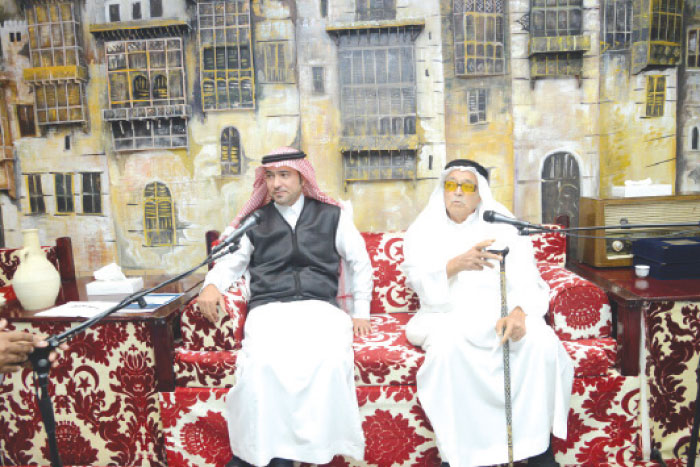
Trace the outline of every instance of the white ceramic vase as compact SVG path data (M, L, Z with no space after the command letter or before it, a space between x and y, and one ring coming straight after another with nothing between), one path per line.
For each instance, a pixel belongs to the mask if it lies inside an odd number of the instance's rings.
M22 230L24 241L24 248L19 251L20 264L15 273L11 282L14 291L23 308L30 311L46 308L53 306L57 297L61 283L60 276L54 265L49 261L40 247L38 229Z

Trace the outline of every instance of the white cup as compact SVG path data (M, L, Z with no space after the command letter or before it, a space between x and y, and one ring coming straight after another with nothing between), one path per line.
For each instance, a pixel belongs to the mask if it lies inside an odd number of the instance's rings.
M638 264L634 266L636 276L641 278L646 277L649 275L650 267L649 265L642 264Z

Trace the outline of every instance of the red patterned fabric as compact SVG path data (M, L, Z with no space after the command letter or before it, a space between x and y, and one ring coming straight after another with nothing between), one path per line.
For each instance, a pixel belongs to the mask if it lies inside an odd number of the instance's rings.
M690 435L695 409L695 400L698 389L696 375L700 350L700 303L684 301L668 302L653 302L645 313L646 351L646 373L648 389L649 414L653 448L659 450L663 458L686 458L689 449Z
M553 447L557 461L567 465L640 465L638 412L639 391L637 378L623 377L613 371L607 376L576 379L568 425L569 435L567 440L553 439ZM366 441L365 463L381 466L401 465L437 467L440 463L432 428L419 403L414 386L358 386L357 393ZM226 427L222 422L225 412L225 398L228 388L178 388L172 393L160 393L161 407L169 466L223 465L231 456L228 446L228 435ZM336 457L329 465L361 466L365 464L349 458ZM198 435L205 427L212 451L204 454ZM217 462L208 465L205 455Z
M555 332L561 340L588 339L611 336L612 315L606 295L601 289L590 282L562 267L538 263L538 268L543 279L550 286L550 308L548 314L548 320Z
M381 313L415 311L419 308L419 301L415 292L406 286L406 277L398 267L403 261L403 232L397 233L362 233L373 269L373 289L370 307L370 313Z
M165 466L165 456L155 384L154 352L146 322L107 322L75 336L68 351L62 353L51 373L51 384L49 388L55 411L60 455L66 464L85 465L136 465ZM0 447L6 463L13 465L49 463L45 436L34 394L34 379L30 369L26 369L6 376L0 388ZM34 329L51 335L63 331L71 324L45 322ZM26 329L28 323L11 323L11 328Z
M530 236L535 252L535 260L539 263L547 263L551 265L564 266L566 261L566 236L557 233L545 232L546 233L535 234ZM557 225L548 225L548 227L554 230L558 230L562 228Z
M199 311L195 300L191 301L182 312L181 325L181 331L185 349L196 351L234 350L240 348L243 337L244 324L247 310L248 291L244 280L241 279L222 295L226 305L226 313L220 313L218 322L214 327Z

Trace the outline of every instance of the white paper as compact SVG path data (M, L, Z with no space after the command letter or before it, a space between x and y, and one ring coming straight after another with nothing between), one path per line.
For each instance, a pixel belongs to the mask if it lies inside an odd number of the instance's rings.
M49 317L84 317L89 318L97 315L102 312L107 310L112 307L117 305L117 302L89 301L73 301L38 313L34 316Z

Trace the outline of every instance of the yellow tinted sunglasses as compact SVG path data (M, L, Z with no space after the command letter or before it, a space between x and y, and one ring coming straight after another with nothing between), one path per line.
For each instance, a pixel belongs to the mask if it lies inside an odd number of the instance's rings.
M444 186L445 191L452 192L456 191L460 186L463 193L473 193L476 189L476 185L470 182L466 182L459 184L453 181L445 181Z

